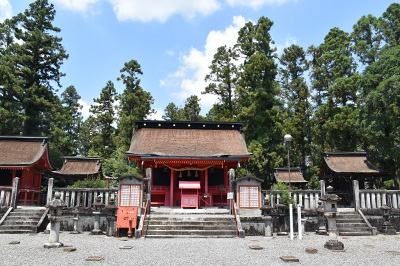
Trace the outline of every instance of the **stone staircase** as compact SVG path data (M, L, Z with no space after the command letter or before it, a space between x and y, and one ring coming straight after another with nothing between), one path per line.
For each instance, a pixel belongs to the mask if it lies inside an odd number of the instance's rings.
M339 213L339 217L337 219L337 226L339 233L340 236L370 236L372 235L372 231L364 221L359 213L354 211L352 212L341 212Z
M37 226L42 217L46 210L46 208L42 207L28 207L24 208L18 207L12 211L7 217L4 222L0 226L0 234L20 234L37 233Z
M152 207L150 214L145 220L144 232L146 238L231 238L236 237L236 222L234 216L229 214L228 210L224 209L178 209L156 208Z

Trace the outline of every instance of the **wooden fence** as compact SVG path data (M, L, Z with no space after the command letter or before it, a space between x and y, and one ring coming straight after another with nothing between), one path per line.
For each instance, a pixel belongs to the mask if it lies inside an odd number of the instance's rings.
M301 204L302 208L305 210L310 210L317 209L318 207L318 202L321 197L321 191L319 190L293 190L292 193L292 201L294 205ZM281 198L283 192L278 190L263 190L264 198L265 199L269 199L272 207L276 207L276 205L279 201L279 198Z
M11 187L0 187L0 208L6 207L5 208L11 207L15 208L16 206L18 194L19 186L19 178L17 177L15 177L13 181L13 186Z
M381 206L386 205L392 208L400 208L400 190L386 190L364 189L359 190L359 184L357 180L353 180L353 187L355 202L356 209L379 209Z

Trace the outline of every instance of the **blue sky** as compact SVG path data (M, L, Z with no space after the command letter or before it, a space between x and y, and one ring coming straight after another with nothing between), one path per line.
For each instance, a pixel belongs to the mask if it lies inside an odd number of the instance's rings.
M62 44L69 54L70 58L63 63L62 70L67 76L62 78L60 92L70 85L74 85L82 99L84 117L88 115L88 108L99 95L101 90L109 80L113 81L118 92L123 92L123 84L116 80L124 63L134 59L141 64L144 75L140 77L142 87L151 93L155 101L153 108L158 112L151 117L160 119L164 108L171 102L184 106L185 99L191 95L196 94L201 98L202 114L205 114L217 99L211 95L200 95L205 86L204 77L208 72L208 67L218 47L224 45L232 46L235 42L238 30L248 21L256 22L261 15L267 17L275 23L270 32L280 55L285 46L295 43L305 49L311 45L319 45L331 28L337 27L350 33L353 26L362 15L372 14L379 17L393 1L381 0L48 0L54 4L57 12L54 25L61 28ZM24 11L33 0L0 0L0 21Z

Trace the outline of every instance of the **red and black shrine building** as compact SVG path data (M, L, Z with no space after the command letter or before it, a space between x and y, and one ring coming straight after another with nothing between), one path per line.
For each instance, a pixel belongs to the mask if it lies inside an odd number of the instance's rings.
M31 137L9 136L0 136L0 186L4 186L9 187L13 186L16 177L20 178L19 187L19 196L17 200L19 204L28 205L39 205L40 199L40 192L42 175L43 171L51 171L52 167L49 160L48 137Z
M230 189L228 170L236 169L241 162L247 162L253 155L248 152L242 128L243 122L222 122L144 121L134 121L136 125L133 134L129 151L125 153L130 160L136 160L140 168L146 169L147 177L151 177L151 206L175 206L186 207L217 206L228 205L227 193Z

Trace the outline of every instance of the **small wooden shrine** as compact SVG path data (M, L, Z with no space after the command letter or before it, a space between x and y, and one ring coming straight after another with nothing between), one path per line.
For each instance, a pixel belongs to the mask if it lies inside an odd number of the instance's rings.
M101 157L80 157L64 156L64 163L61 169L57 171L52 171L52 173L55 177L60 178L67 180L71 180L75 181L78 180L82 180L89 177L94 178L98 177L103 178L101 167Z
M237 122L230 123L224 122L213 122L135 121L136 126L134 130L130 148L126 153L130 160L136 160L142 169L151 168L151 206L176 206L197 208L201 206L228 206L227 194L230 188L228 170L237 168L239 163L248 161L252 156L247 150L244 135L242 131L243 123Z
M292 167L294 168L290 168L290 183L298 187L304 188L304 186L309 182L304 179L304 178L300 168L298 167ZM276 181L288 184L289 182L289 168L274 168L274 176Z
M40 192L42 175L43 171L48 171L53 170L49 160L48 137L31 137L9 136L0 136L0 186L13 186L14 180L16 177L20 178L18 203L25 205L39 205L40 201Z

